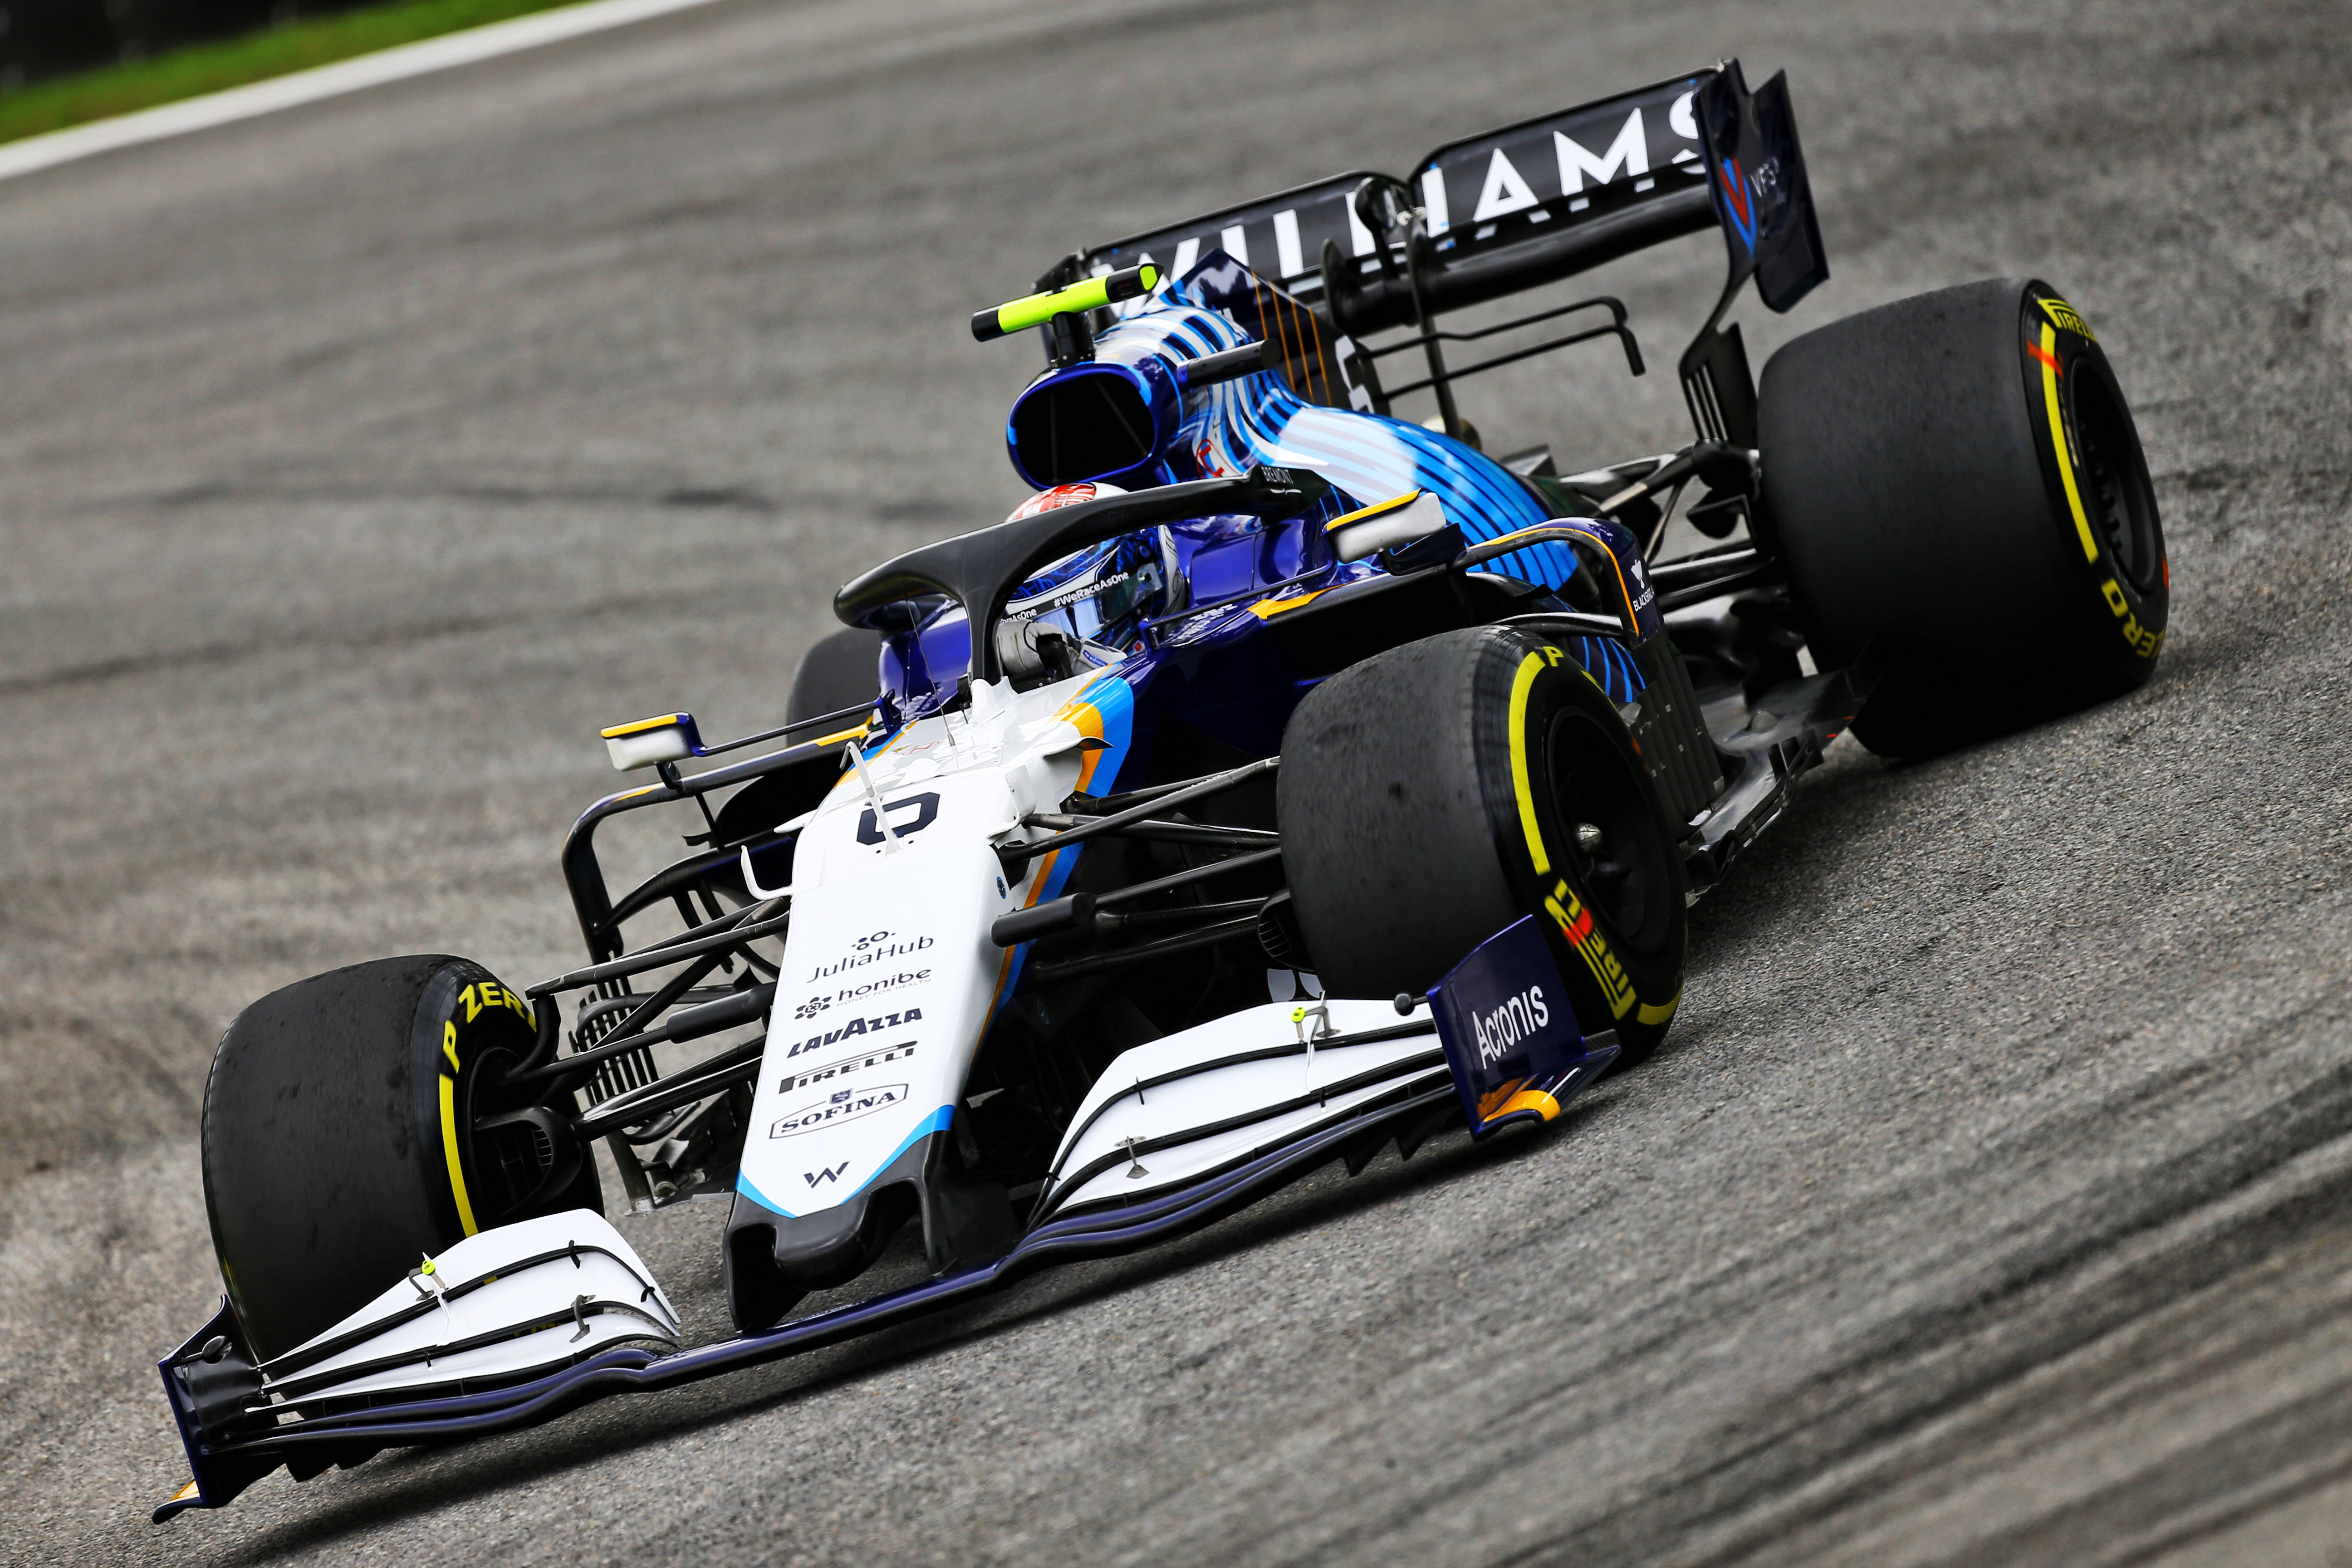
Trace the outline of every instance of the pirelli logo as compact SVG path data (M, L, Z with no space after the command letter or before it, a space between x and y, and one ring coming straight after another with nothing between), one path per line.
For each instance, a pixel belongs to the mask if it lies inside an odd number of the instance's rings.
M2161 649L2165 633L2147 628L2138 622L2125 594L2114 578L2108 578L2102 584L2102 594L2113 614L2121 624L2121 631L2126 642L2143 658L2154 658Z
M878 1053L783 1079L779 1085L779 1093L791 1093L835 1078L887 1063L910 1058L916 1052L916 1042L908 1042Z
M2052 298L2038 299L2038 302L2056 326L2089 341L2096 341L2095 335L2083 318L2063 300Z
M1544 906L1600 985L1614 1017L1622 1018L1632 1008L1635 1000L1633 985L1611 947L1598 931L1591 915L1564 880L1559 880Z
M536 1027L536 1015L529 1002L492 980L467 986L458 995L464 1006L466 1023L472 1024L485 1009L503 1007L513 1011Z

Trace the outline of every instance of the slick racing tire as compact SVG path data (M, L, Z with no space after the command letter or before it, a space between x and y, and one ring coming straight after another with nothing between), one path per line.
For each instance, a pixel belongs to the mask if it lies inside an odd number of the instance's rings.
M878 664L883 640L873 631L849 626L821 638L803 654L795 672L787 705L788 724L873 701L879 693ZM854 727L854 720L844 720L843 727Z
M1770 358L1760 383L1759 426L1767 541L1787 563L1791 595L1821 668L1852 663L1869 647L1878 679L1853 726L1873 751L1899 757L1927 755L2084 707L2146 681L2161 650L2168 610L2168 571L2153 489L2127 405L2093 331L2056 290L2040 280L1992 279L1912 298L1841 321L1792 341Z
M202 1117L202 1166L211 1229L231 1301L257 1354L275 1357L334 1325L452 1243L491 1226L574 1208L603 1209L596 1166L576 1144L547 1138L544 1109L489 1105L484 1069L520 1061L538 1040L530 1005L476 963L429 954L362 963L296 984L250 1005L226 1030L210 1071Z
M1629 730L1610 700L1566 652L1528 633L1489 627L1446 633L1380 654L1320 684L1301 703L1286 728L1277 797L1283 860L1300 934L1328 994L1379 998L1427 990L1479 943L1524 915L1535 915L1549 937L1579 1023L1588 1036L1613 1028L1628 1066L1662 1041L1679 1000L1685 956L1685 884L1672 830Z

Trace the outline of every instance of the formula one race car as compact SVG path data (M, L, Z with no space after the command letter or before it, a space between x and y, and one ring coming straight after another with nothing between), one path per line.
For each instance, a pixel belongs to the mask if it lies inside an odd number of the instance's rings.
M1571 1094L1656 1049L1681 1000L1687 907L1789 803L1791 781L1844 729L1881 753L1926 755L2109 697L2147 679L2165 634L2168 579L2151 487L2126 405L2090 326L2046 283L1982 281L1878 308L1796 338L1753 380L1728 309L1746 282L1783 311L1828 275L1784 79L1752 93L1733 63L1439 148L1405 181L1352 174L1068 257L1026 297L974 319L982 340L1036 329L1050 363L1013 401L1007 444L1034 497L1003 522L905 553L843 586L777 730L712 746L682 711L606 731L612 761L656 778L593 805L562 852L589 962L520 991L459 958L405 957L335 971L255 1002L226 1032L203 1110L205 1192L227 1294L215 1318L160 1364L195 1479L155 1516L220 1505L281 1464L299 1479L383 1448L533 1424L602 1394L670 1385L807 1349L996 1289L1045 1264L1117 1252L1211 1222L1318 1165L1556 1117ZM1589 342L1644 365L1622 304L1595 296L1462 331L1440 320L1708 227L1726 238L1728 282L1678 366L1697 439L1626 462L1482 452L1455 384L1496 365ZM730 1204L720 1265L737 1337L681 1349L677 1315L603 1210L599 1140L635 1211L709 1197ZM599 868L597 833L614 816L677 805L691 852L617 896ZM796 1302L859 1278L913 1220L928 1270L918 1282L793 1319ZM1462 364L1463 345L1548 322L1546 340ZM688 774L680 763L791 736L814 737ZM1668 560L1670 523L1710 542ZM1426 424L1391 412L1416 393L1435 403Z

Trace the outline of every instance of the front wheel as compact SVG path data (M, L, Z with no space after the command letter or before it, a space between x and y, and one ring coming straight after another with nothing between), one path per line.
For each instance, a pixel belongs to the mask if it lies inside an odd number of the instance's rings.
M247 1006L225 1033L207 1083L200 1135L205 1194L215 1244L232 1303L257 1354L270 1358L304 1342L358 1310L427 1256L489 1226L573 1208L603 1209L594 1162L562 1131L561 1107L494 1103L487 1084L531 1053L539 1037L530 1005L476 963L428 954L360 964L292 984Z
M1328 993L1378 998L1427 989L1485 939L1523 916L1537 915L1549 934L1579 1022L1588 1035L1613 1028L1628 1066L1662 1041L1679 1000L1685 954L1685 881L1670 826L1628 729L1610 700L1566 651L1527 633L1489 627L1444 634L1377 655L1317 687L1300 704L1286 730L1277 797L1283 858L1300 934Z

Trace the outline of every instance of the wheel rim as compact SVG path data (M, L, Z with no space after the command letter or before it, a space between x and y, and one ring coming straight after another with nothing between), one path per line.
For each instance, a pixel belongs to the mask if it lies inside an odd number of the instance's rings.
M2134 431L2118 395L2087 354L2074 362L2072 396L2075 432L2086 481L2083 500L2094 517L2119 573L2143 593L2153 590L2158 565L2154 496Z
M1560 835L1567 871L1620 941L1637 952L1654 955L1664 946L1670 928L1673 892L1668 847L1649 801L1647 782L1591 717L1570 710L1555 716L1547 738L1546 753L1555 813L1566 830ZM1597 843L1580 827L1597 829Z
M484 1126L502 1112L545 1109L534 1097L499 1093L500 1079L521 1064L522 1058L501 1046L482 1051L467 1063L458 1091L465 1146L464 1165L469 1185L474 1188L477 1223L483 1228L516 1216L533 1197L544 1197L543 1186L565 1154L545 1131L528 1122L506 1121L504 1125Z

